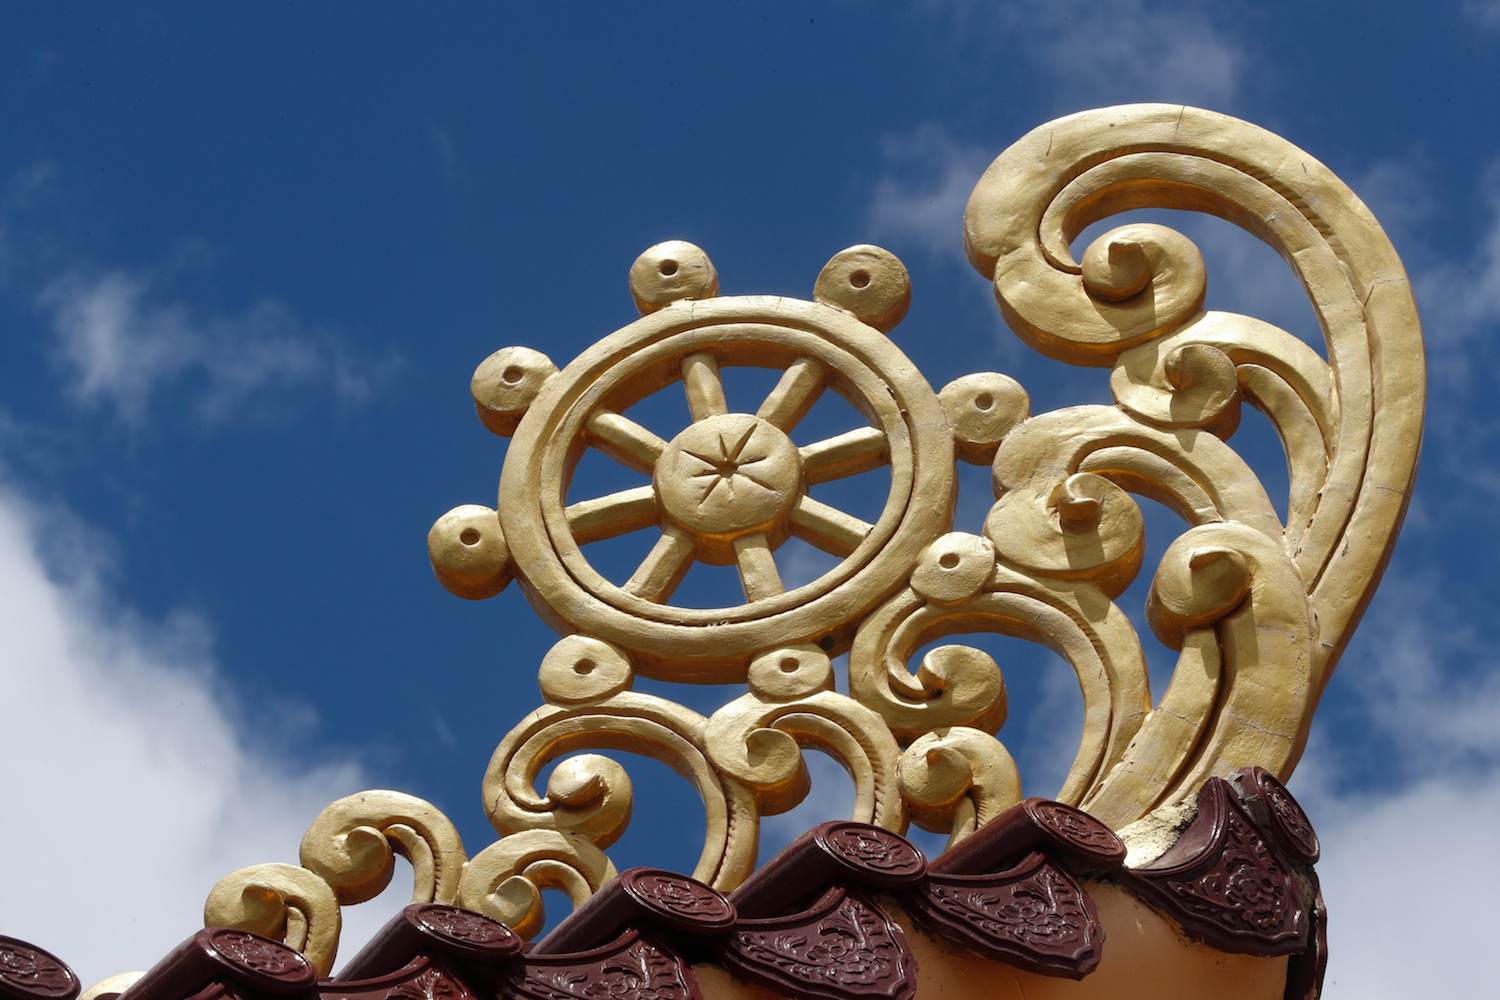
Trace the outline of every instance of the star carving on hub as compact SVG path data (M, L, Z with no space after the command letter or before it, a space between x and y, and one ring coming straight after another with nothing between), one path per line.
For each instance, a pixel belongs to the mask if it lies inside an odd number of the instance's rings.
M736 479L742 479L763 489L772 491L776 489L773 483L757 475L750 467L770 460L770 449L763 446L757 448L753 443L758 427L753 424L744 429L737 438L727 439L723 432L717 433L717 448L683 448L683 455L703 464L703 470L693 474L691 479L708 481L699 503L700 507L709 501L722 486L731 500L736 496Z
M790 533L790 511L805 494L803 464L798 449L784 432L761 418L745 413L723 413L694 422L665 447L653 470L653 490L667 520L690 535L699 559L726 565L738 562L732 543L749 535L764 535L767 551L780 545Z

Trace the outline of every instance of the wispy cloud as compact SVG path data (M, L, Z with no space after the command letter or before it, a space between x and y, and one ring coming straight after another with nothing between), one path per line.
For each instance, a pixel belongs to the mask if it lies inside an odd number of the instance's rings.
M932 0L925 10L950 20L956 45L978 38L993 38L992 47L1026 60L1045 79L1063 102L1092 104L1149 101L1186 102L1224 110L1236 100L1253 58L1223 22L1227 8L1218 5L1168 4L1129 0L1104 5L1083 0L1028 0L1004 5L962 0Z
M0 900L0 926L24 928L27 938L57 951L87 982L152 963L201 924L202 902L219 877L251 863L295 860L302 831L328 801L366 786L361 766L323 750L290 760L283 746L297 734L285 709L248 711L223 679L210 621L190 612L145 616L119 597L107 536L79 522L58 499L33 500L9 463L34 468L77 436L0 411L0 688L0 758L17 779L8 785L0 854L27 860L9 873ZM38 214L56 199L56 169L44 160L12 174L0 189L0 286L41 315L48 346L73 402L137 432L170 402L189 406L199 426L280 416L319 394L349 408L365 402L391 374L398 358L373 358L333 334L306 325L284 304L264 298L236 315L216 315L171 292L183 270L176 262L152 269L84 267ZM401 901L389 897L351 912L344 938L351 953ZM247 720L274 718L277 734Z
M1474 193L1466 197L1470 229L1442 239L1424 238L1441 218L1432 204L1433 183L1421 159L1408 157L1390 170L1393 180L1384 193L1377 183L1366 198L1383 223L1389 213L1404 251L1421 316L1428 363L1427 439L1439 448L1429 448L1429 464L1462 482L1463 490L1426 490L1426 501L1463 516L1457 508L1470 502L1474 490L1494 493L1500 477L1500 424L1489 401L1494 391L1493 373L1500 367L1500 212L1500 160L1493 160L1481 170Z
M392 358L371 360L358 355L333 336L307 329L285 305L266 298L237 317L201 316L185 302L168 298L159 290L160 275L117 269L98 271L73 270L51 281L36 299L48 320L71 396L84 407L108 410L134 430L146 424L154 399L174 388L185 387L201 420L213 425L253 412L260 415L269 399L285 400L291 392L328 391L342 406L362 405L398 363Z
M787 812L761 818L760 861L765 861L812 827L831 818L842 818L851 816L856 802L855 790L849 774L837 760L821 751L805 750L803 755L812 783L812 791L800 804Z
M1442 878L1423 877L1423 863L1443 872L1441 859L1466 857L1500 817L1500 661L1464 616L1462 595L1440 576L1388 580L1364 627L1362 647L1379 651L1342 664L1337 684L1353 689L1357 719L1343 719L1335 737L1320 729L1293 784L1318 828L1325 848L1319 872L1330 909L1330 965L1325 996L1380 1000L1414 996L1481 995L1489 986L1484 972L1471 963L1433 963L1415 960L1420 955L1480 953L1493 933L1487 901L1500 891L1500 874L1485 865L1466 865L1461 892ZM1392 927L1400 927L1401 948L1390 948ZM1410 919L1412 914L1438 914L1442 919ZM1368 774L1371 761L1378 762L1379 776Z
M997 5L960 0L934 0L924 6L928 13L950 21L955 47L971 45L974 39L993 38L988 47L1026 61L1067 108L1147 101L1183 102L1225 110L1235 103L1252 60L1247 48L1211 13L1216 7L1181 6L1174 8L1139 0L1103 5L1082 0L1025 0L1019 4ZM882 169L872 191L868 216L871 227L881 238L911 241L931 253L961 258L962 215L975 181L1004 146L963 141L941 125L930 122L882 137Z
M1372 613L1362 626L1361 648L1368 651L1340 667L1341 681L1361 715L1360 735L1364 741L1390 751L1386 780L1423 779L1437 774L1454 775L1475 769L1500 773L1500 660L1470 618L1476 609L1460 588L1447 582L1451 575L1435 569L1384 579Z
M1486 226L1473 250L1467 257L1443 263L1417 276L1416 284L1425 319L1424 325L1430 345L1437 350L1447 352L1465 348L1468 342L1485 330L1500 322L1500 162L1492 162L1483 173L1479 189L1486 220Z
M204 309L179 290L204 255L201 245L187 240L175 258L151 267L102 266L80 263L82 255L57 237L56 212L66 213L60 189L68 179L49 160L39 160L12 172L0 185L0 288L35 307L47 325L52 355L64 377L67 394L84 409L105 412L134 432L143 428L164 396L187 402L200 426L214 427L233 419L279 417L310 396L329 395L344 409L363 405L393 376L401 361L397 354L368 351L331 332L305 323L283 302L264 296L234 315Z
M1463 9L1464 14L1484 28L1492 30L1500 30L1500 0L1464 0Z
M1500 890L1500 871L1486 864L1462 864L1462 886L1455 885L1447 859L1474 857L1477 846L1500 821L1500 773L1492 771L1478 775L1434 775L1400 789L1331 800L1298 792L1318 828L1324 854L1317 868L1329 910L1330 962L1323 996L1329 1000L1402 1000L1418 996L1481 996L1492 986L1481 964L1460 961L1432 962L1427 956L1483 955L1492 946L1494 921L1490 902Z
M11 865L0 898L0 927L23 928L28 939L57 951L88 982L151 963L200 925L202 902L218 878L251 863L294 860L302 831L329 801L367 786L359 765L322 754L294 762L251 735L221 684L209 624L188 612L150 619L114 598L98 534L70 519L56 505L32 502L0 473L0 718L0 758L7 766L6 823L0 826L0 854L25 862ZM349 953L394 906L388 901L355 910Z
M1415 147L1403 154L1377 160L1359 174L1346 179L1349 185L1373 213L1399 252L1407 254L1424 242L1423 236L1439 208L1431 177L1437 165L1423 148Z
M39 194L44 191L48 182L55 172L51 162L40 160L14 171L0 187L0 287L11 285L19 254L18 243L14 230L16 216L32 208Z
M939 124L926 123L907 133L885 135L881 140L881 172L872 190L867 211L868 224L876 238L899 244L913 244L936 257L948 257L963 263L962 228L964 211L975 183L999 150L986 150L960 141Z
M464 159L449 130L439 125L432 125L431 132L433 145L441 175L447 185L455 187L461 186L467 182L467 172Z
M1138 0L1103 5L1082 0L1063 2L1040 0L1029 5L1029 16L1022 21L1038 67L1054 74L1061 88L1080 95L1116 94L1124 101L1155 100L1184 101L1214 108L1228 107L1237 97L1250 57L1209 15L1206 7L1182 5L1172 9Z

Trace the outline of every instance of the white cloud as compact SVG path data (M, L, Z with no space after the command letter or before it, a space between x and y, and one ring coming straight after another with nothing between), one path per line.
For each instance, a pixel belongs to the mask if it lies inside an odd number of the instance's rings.
M1220 109L1234 103L1252 58L1208 11L1222 18L1226 10L1221 6L1182 4L1172 6L1140 0L1121 0L1107 5L1083 0L1030 0L1004 5L958 0L939 0L925 6L951 20L957 45L975 37L994 38L994 47L1015 53L1051 82L1053 91L1069 103L1083 101L1090 105L1153 101L1184 102Z
M467 182L467 171L464 158L450 132L440 125L433 125L431 129L432 140L441 175L445 183L452 187L461 187Z
M1421 154L1378 163L1356 188L1389 231L1405 257L1421 316L1427 356L1428 397L1427 430L1429 462L1463 482L1467 490L1429 491L1427 502L1442 508L1467 503L1473 492L1496 493L1500 470L1495 461L1500 424L1492 415L1493 376L1498 363L1496 331L1500 326L1500 160L1491 161L1480 173L1476 191L1467 199L1472 231L1445 240L1433 238L1436 210L1427 161Z
M1140 0L1101 4L1080 0L1035 2L1023 23L1036 66L1053 74L1065 89L1097 99L1099 95L1110 95L1111 104L1150 100L1181 101L1221 109L1235 101L1249 57L1202 10L1186 4L1171 11Z
M153 398L182 383L189 385L198 417L209 424L223 423L288 392L313 388L329 389L342 405L360 405L392 368L394 361L371 362L353 357L337 340L307 330L284 305L264 299L238 318L200 317L184 302L162 300L155 275L117 269L98 272L72 271L50 282L37 299L55 334L57 354L67 374L71 396L85 407L110 409L126 425L136 430L146 422Z
M1462 860L1481 857L1500 821L1500 661L1464 617L1465 602L1435 577L1389 578L1356 643L1371 652L1345 661L1335 684L1353 690L1342 710L1354 709L1358 720L1341 720L1342 745L1320 727L1293 785L1318 829L1325 849L1318 869L1330 915L1330 963L1326 996L1381 1000L1388 997L1483 995L1490 985L1483 967L1461 957L1484 954L1495 927L1488 900L1500 891L1500 874L1490 865ZM1377 760L1389 786L1371 787L1369 759Z
M202 903L217 879L247 864L294 860L302 831L328 801L365 787L361 769L350 761L284 759L246 730L220 686L207 623L187 613L152 621L110 597L100 538L62 514L25 499L12 483L0 478L0 759L6 763L5 822L0 828L0 853L8 862L4 893L0 893L0 928L60 954L88 984L114 973L147 967L201 925ZM400 902L387 901L357 909L346 955Z
M1439 206L1432 186L1431 177L1436 167L1430 156L1418 146L1401 155L1383 158L1369 165L1361 174L1347 180L1348 184L1372 212L1399 252L1408 254L1412 246L1422 242L1422 236Z
M1447 593L1439 577L1425 574L1410 578L1390 577L1383 583L1377 606L1393 609L1389 613L1369 616L1362 645L1380 652L1352 665L1354 686L1370 720L1393 745L1393 770L1422 777L1476 766L1500 770L1500 661L1464 617L1468 604L1460 595Z
M964 211L973 188L986 167L1000 152L960 142L939 124L925 123L909 133L884 136L881 141L882 172L875 184L867 213L869 224L876 237L899 244L912 243L938 258L947 257L964 263L962 240Z
M54 172L53 165L46 161L37 161L12 173L0 188L0 288L11 283L18 255L13 227L15 217L33 207L36 198L43 191Z
M1465 0L1462 11L1482 27L1487 29L1500 30L1500 0Z
M1491 978L1479 957L1488 953L1495 933L1492 900L1500 890L1500 871L1483 860L1500 825L1500 772L1492 771L1429 778L1393 793L1384 792L1328 801L1303 795L1324 845L1318 871L1329 912L1330 961L1323 995L1330 1000L1406 1000L1413 997L1482 996L1492 988Z
M1467 354L1471 341L1500 320L1500 162L1490 164L1481 179L1480 192L1486 215L1486 227L1480 235L1476 246L1467 259L1450 261L1416 276L1414 280L1420 304L1424 311L1424 329L1431 350L1445 360L1458 361L1458 355Z
M856 799L852 780L843 766L833 757L820 751L804 749L803 756L813 785L807 797L790 811L761 818L760 862L767 860L798 836L820 823L833 819L849 818L852 814Z
M992 37L995 45L1028 61L1070 108L1159 100L1222 109L1234 104L1250 61L1249 53L1204 11L1191 5L1171 10L1140 0L1103 5L1082 0L1034 0L1008 5L975 4L966 0L940 0L926 6L952 22L956 47L976 37ZM970 144L957 139L940 125L927 122L908 132L882 138L882 172L875 185L868 214L871 227L880 238L913 241L932 254L962 259L962 214L975 182L1004 145Z

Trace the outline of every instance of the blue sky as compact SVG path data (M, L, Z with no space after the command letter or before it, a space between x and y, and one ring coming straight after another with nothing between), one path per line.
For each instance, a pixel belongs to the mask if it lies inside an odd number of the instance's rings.
M651 19L632 6L450 7L434 18L397 5L15 5L0 49L0 657L0 753L15 784L0 846L18 868L0 902L0 929L57 950L88 980L148 964L192 930L212 882L246 863L294 859L301 832L327 800L367 787L399 788L437 803L476 851L491 841L478 783L496 741L538 702L535 668L554 639L514 587L490 602L460 602L432 581L423 540L433 519L459 502L492 503L505 446L475 421L466 386L475 364L502 345L534 346L560 364L635 317L624 274L640 250L667 237L693 240L713 257L725 292L808 296L822 263L845 245L876 241L900 255L914 278L913 308L893 337L936 387L975 369L1008 372L1029 389L1035 411L1108 399L1106 373L1068 369L1032 354L1003 329L986 284L961 255L961 208L984 166L1034 125L1082 108L1155 99L1234 113L1283 134L1339 172L1384 223L1416 284L1431 360L1429 425L1418 491L1383 588L1330 685L1294 787L1323 831L1334 950L1329 997L1440 993L1412 957L1424 948L1472 956L1496 928L1482 900L1500 890L1493 871L1464 871L1472 902L1410 879L1422 856L1472 852L1500 822L1500 680L1491 635L1500 479L1494 406L1500 347L1500 4L1407 5L1084 3L1003 4L700 5ZM1047 651L986 639L1007 670L1012 717L1003 734L1033 795L1055 791L1082 719L1070 671ZM1169 218L1200 242L1209 263L1209 302L1316 336L1310 308L1278 257L1226 224ZM611 855L618 864L681 865L699 851L702 811L690 790L662 767L631 759L638 818ZM815 802L766 826L773 841L837 813L849 784L835 767L815 766ZM1275 495L1286 474L1267 427L1247 419L1243 445ZM965 467L957 528L976 531L989 502L986 470ZM656 687L706 713L734 692ZM354 937L399 905L390 895L350 915ZM1152 552L1170 540L1173 521L1150 514ZM1452 924L1401 916L1402 909L1442 912ZM1172 658L1152 650L1158 693ZM1123 599L1139 621L1143 586Z

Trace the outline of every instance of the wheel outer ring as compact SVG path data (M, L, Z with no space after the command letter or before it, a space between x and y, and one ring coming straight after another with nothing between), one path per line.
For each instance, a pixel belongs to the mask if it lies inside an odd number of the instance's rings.
M744 680L751 655L771 646L819 640L834 654L847 647L861 616L900 587L922 547L949 528L955 496L954 446L939 399L915 366L884 336L841 311L813 302L764 296L746 296L685 303L652 314L599 341L547 382L514 433L500 482L498 509L518 579L538 613L562 633L582 631L629 649L641 674L672 681L733 682ZM725 609L690 609L652 603L626 593L591 569L567 528L563 502L585 419L628 376L685 353L683 339L704 348L746 341L747 332L780 338L770 351L813 357L853 384L890 438L892 497L870 535L840 566L812 583L772 599Z
M913 465L909 430L894 399L873 397L875 414L891 441L892 490L880 519L860 546L836 569L803 588L760 602L715 609L690 609L653 603L625 592L595 571L583 556L567 527L563 499L576 453L572 445L584 432L584 423L618 384L696 350L746 342L752 333L768 333L819 346L833 369L852 369L861 381L883 386L877 374L849 353L820 342L813 333L749 323L715 325L678 333L641 347L596 379L574 399L562 419L547 426L550 440L570 445L544 450L541 463L541 513L552 547L577 583L611 604L640 618L673 624L707 625L758 619L787 610L829 590L848 577L891 537L904 515L913 491Z

